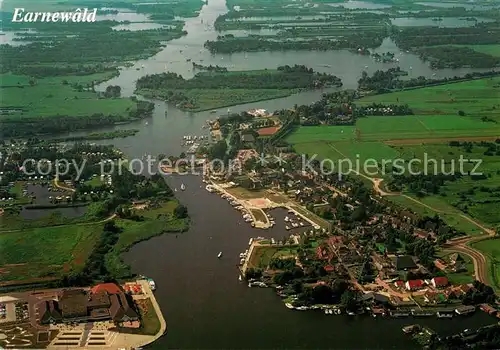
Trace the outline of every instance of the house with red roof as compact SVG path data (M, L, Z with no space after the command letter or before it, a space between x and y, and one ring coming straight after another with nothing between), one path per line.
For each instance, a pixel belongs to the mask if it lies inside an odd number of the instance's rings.
M116 284L112 283L104 283L94 286L91 290L91 294L96 294L104 291L105 292L109 294L119 294L122 292L121 290Z
M424 284L423 280L410 280L406 282L405 286L407 290L416 290L421 288L425 285Z
M404 281L400 280L399 280L394 283L397 288L403 288L405 285Z
M280 127L278 126L272 126L274 127L269 127L258 129L257 132L259 136L271 136L273 135L280 130Z
M324 270L327 272L333 272L335 270L334 266L330 265L326 265L325 267L324 265Z
M433 277L431 281L432 286L436 288L441 288L446 287L449 283L449 282L447 277Z

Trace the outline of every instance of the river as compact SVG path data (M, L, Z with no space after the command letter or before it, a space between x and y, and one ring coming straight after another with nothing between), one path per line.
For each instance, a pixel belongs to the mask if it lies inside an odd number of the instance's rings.
M289 311L271 290L250 288L239 282L237 266L239 253L247 249L249 238L261 235L281 239L286 233L282 225L266 231L253 230L226 201L204 190L199 177L185 176L181 177L169 177L167 181L176 189L184 182L188 188L183 192L177 192L179 200L188 207L192 222L189 231L178 235L164 235L136 245L124 256L135 272L152 277L158 285L156 295L167 322L167 335L151 345L151 349L180 348L222 349L227 348L269 348L392 349L417 347L401 331L402 326L416 322L411 319L375 319L367 317L327 316L319 312ZM132 96L136 79L144 75L172 71L189 78L193 76L192 65L186 59L206 65L217 64L236 70L270 68L286 64L304 64L322 72L328 72L341 77L346 88L354 88L364 68L370 73L378 69L386 69L395 65L374 62L371 58L344 51L316 52L262 52L227 55L212 55L202 47L205 40L215 40L218 34L211 28L216 18L227 11L224 0L211 0L203 8L198 18L187 19L185 27L189 35L169 42L163 50L149 59L136 62L133 66L121 69L121 75L100 85L101 90L110 85L120 85L124 96ZM215 116L209 112L191 113L183 112L160 101L154 101L156 105L153 117L136 123L101 130L137 128L141 131L132 137L99 143L112 143L131 157L139 157L144 154L179 154L182 150L180 144L183 135L202 135L204 121ZM411 68L411 76L425 75L429 77L434 73L439 77L461 75L471 71L466 69L433 71L415 55L400 51L388 38L377 52L396 51L403 69ZM418 320L444 334L448 334L490 323L494 320L483 313L479 312L471 317L457 318L452 321L430 318ZM323 91L311 91L280 99L231 107L233 113L259 107L272 110L291 107L295 104L308 104L319 98ZM221 260L216 258L219 251L225 252ZM320 66L328 63L332 68Z
M286 308L278 296L271 289L249 288L238 280L239 253L248 248L249 238L261 235L270 238L281 239L286 233L283 223L284 212L273 212L277 225L266 231L253 229L243 221L239 212L235 210L223 199L206 191L199 177L191 176L168 177L169 184L174 188L179 188L181 183L186 183L186 190L177 192L179 200L188 207L192 223L189 231L179 235L167 234L136 245L124 256L135 272L152 277L157 283L156 295L167 322L167 335L151 345L151 349L173 348L178 349L261 349L265 348L302 349L322 348L337 349L404 349L419 348L400 330L403 326L418 322L429 326L443 334L449 334L466 329L491 323L495 320L479 310L474 316L444 320L433 317L416 320L411 318L393 319L375 319L363 316L328 316L318 311L293 311ZM218 251L223 251L223 258L217 259Z

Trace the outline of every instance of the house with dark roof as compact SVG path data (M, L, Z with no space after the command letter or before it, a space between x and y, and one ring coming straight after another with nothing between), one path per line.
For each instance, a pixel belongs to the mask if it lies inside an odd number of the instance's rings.
M416 265L413 257L409 255L403 255L401 256L397 256L395 259L395 265L397 270L407 270L417 268L417 265Z
M129 304L126 296L123 292L119 294L114 294L110 296L111 304L109 311L112 319L116 322L126 322L135 321L139 318L136 312L131 308Z
M53 300L47 300L39 303L35 306L38 312L40 319L40 324L44 324L57 323L62 321L62 316L58 306L57 301Z
M454 253L449 256L449 264L448 266L451 271L457 272L462 271L467 269L465 260L464 259L461 255L457 253Z
M67 290L63 291L58 301L59 306L61 311L62 318L66 320L76 320L83 319L87 317L87 305L88 297L86 291L82 289L76 289L74 290Z

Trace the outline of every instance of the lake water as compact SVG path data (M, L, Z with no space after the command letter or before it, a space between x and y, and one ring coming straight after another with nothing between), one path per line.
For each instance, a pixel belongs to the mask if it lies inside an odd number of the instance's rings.
M119 12L116 14L99 14L99 10L98 10L96 18L97 21L110 20L114 20L120 22L126 21L135 22L145 22L150 21L148 14L136 13L129 9L115 8L105 8L108 10L115 10Z
M2 31L3 35L0 35L0 45L4 44L8 44L12 46L17 46L26 45L30 43L29 41L20 41L12 40L16 37L20 37L20 36L15 34L20 34L24 33L29 32L33 33L35 31L28 31L24 32L18 31L20 32L6 31L8 32L3 32Z
M126 30L133 31L148 30L165 28L165 26L161 24L147 22L145 23L136 23L122 24L112 27L113 30Z
M26 220L34 220L49 216L55 213L60 213L63 217L70 218L74 218L84 216L88 208L83 206L81 207L62 208L44 209L30 209L22 208L20 215Z

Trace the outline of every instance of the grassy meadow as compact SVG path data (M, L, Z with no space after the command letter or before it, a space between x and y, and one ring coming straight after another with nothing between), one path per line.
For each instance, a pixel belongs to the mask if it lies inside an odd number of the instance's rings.
M114 115L127 116L129 111L135 109L135 103L129 99L99 99L96 94L90 91L77 91L70 84L78 84L85 86L93 81L100 81L110 77L111 73L101 73L85 76L66 76L38 79L33 87L29 85L29 79L25 76L6 74L0 76L1 86L0 90L3 100L1 107L7 109L11 108L17 111L0 117L0 121L4 119L37 118L65 116L89 116L95 113L102 113L106 115ZM62 83L67 81L67 85Z
M496 238L481 241L473 244L472 247L477 249L481 251L486 255L488 266L489 277L494 286L495 289L500 290L499 276L500 274L500 239Z
M49 227L29 229L17 232L0 234L0 267L3 281L16 280L26 280L50 277L58 277L63 273L82 268L102 230L103 224L66 227Z

